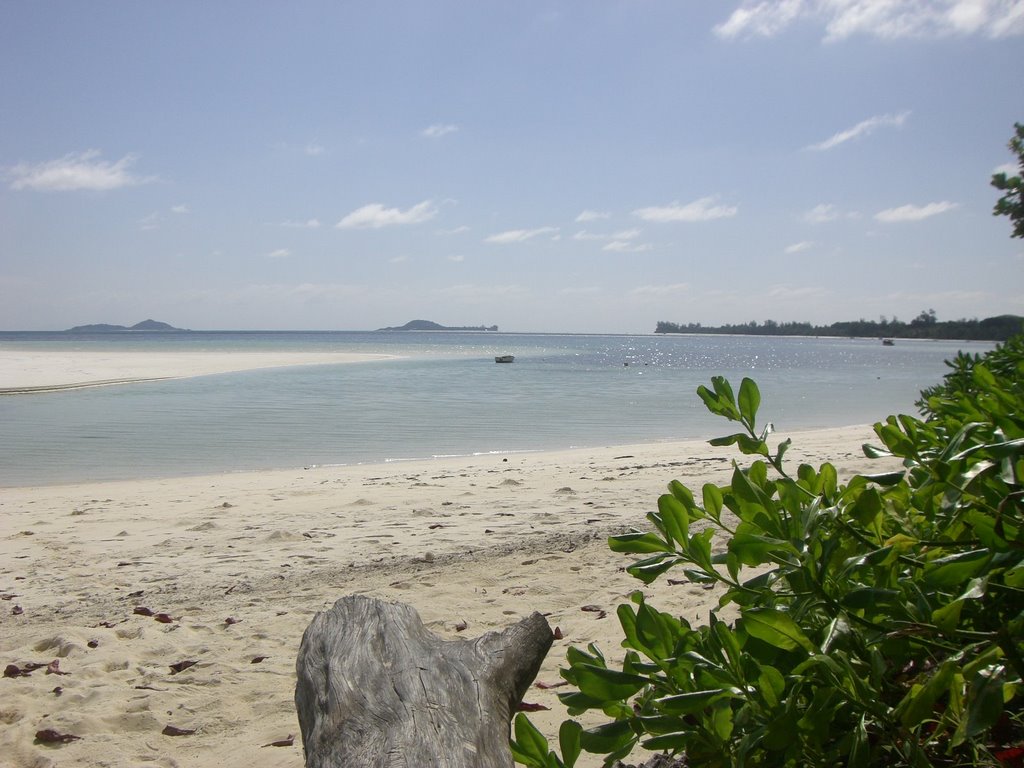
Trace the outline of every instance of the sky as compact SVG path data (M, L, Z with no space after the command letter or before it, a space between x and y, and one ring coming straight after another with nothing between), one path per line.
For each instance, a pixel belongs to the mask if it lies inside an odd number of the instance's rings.
M1011 238L1010 221L993 215L992 173L1019 170L1006 144L1024 115L1024 0L695 0L276 2L0 2L0 330L54 330L87 323L133 324L148 317L191 329L368 330L422 318L448 325L496 325L509 332L651 333L659 320L707 325L772 320L817 323L894 316L907 322L928 308L941 320L1024 313L1024 240Z

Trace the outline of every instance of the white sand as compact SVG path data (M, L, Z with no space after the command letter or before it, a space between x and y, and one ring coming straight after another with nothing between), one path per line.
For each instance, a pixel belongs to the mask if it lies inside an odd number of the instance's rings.
M476 636L539 610L566 635L555 643L537 679L556 683L567 645L596 641L612 656L619 650L615 606L640 584L621 571L629 558L609 552L603 538L609 533L640 525L669 480L679 478L692 487L726 481L735 452L694 441L494 458L487 457L122 483L5 489L0 497L0 664L58 663L63 677L38 669L29 676L0 681L0 763L15 766L295 766L303 764L293 699L295 658L301 635L313 615L346 594L358 593L411 603L431 629L445 637ZM859 445L873 437L868 427L794 434L789 463L833 461L843 476L886 468L863 458ZM665 577L651 589L658 605L694 621L705 621L717 595L694 585L669 586ZM530 716L551 737L565 716L553 690L531 689L525 700L552 708ZM34 733L47 728L82 737L59 747L34 744ZM174 618L166 624L132 612L139 605ZM162 736L166 725L196 730L189 736ZM187 659L199 663L174 675L169 665ZM291 747L264 746L295 734ZM589 604L602 607L609 615L580 610ZM585 755L579 766L600 764Z
M310 352L157 352L91 351L75 350L54 352L0 349L0 394L12 394L127 383L170 378L180 378L277 367L349 363L388 359L394 356L375 354Z

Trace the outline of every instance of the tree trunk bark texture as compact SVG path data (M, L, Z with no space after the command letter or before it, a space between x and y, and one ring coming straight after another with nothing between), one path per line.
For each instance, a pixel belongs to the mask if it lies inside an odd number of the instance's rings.
M413 607L356 595L339 599L330 610L317 613L302 637L297 663L296 702L307 768L384 768L511 768L513 764L509 747L509 723L552 643L553 636L546 619L537 612L500 632L489 632L475 639L443 640L425 628Z

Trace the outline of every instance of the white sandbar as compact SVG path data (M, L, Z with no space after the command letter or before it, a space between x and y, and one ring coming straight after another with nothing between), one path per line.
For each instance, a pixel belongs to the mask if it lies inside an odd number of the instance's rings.
M315 352L180 352L86 351L74 350L54 352L5 350L0 349L0 394L24 394L85 387L132 383L162 379L191 377L259 369L295 366L350 363L389 359L395 356L378 354Z

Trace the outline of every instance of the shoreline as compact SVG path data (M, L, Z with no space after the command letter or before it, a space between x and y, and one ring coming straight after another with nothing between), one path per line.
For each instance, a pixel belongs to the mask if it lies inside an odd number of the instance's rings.
M368 362L399 359L396 355L361 353L309 352L204 352L98 351L64 350L53 352L30 350L17 351L0 349L0 395L27 395L103 386L133 384L162 380L186 378L272 368Z
M313 615L348 593L410 603L430 630L447 639L476 637L539 610L560 633L536 680L554 684L567 648L595 642L610 656L621 652L615 607L642 585L622 571L631 558L609 551L606 535L642 525L670 480L678 479L697 491L704 482L727 483L737 452L698 440L498 456L494 455L160 479L4 489L0 502L0 655L4 665L59 662L60 677L38 670L26 677L0 680L4 699L0 749L15 766L161 765L300 766L302 754L294 705L294 668L299 639ZM794 439L786 464L833 462L841 478L889 468L885 461L864 458L860 445L874 439L870 426L775 434ZM716 591L663 578L645 590L658 605L702 624L717 601ZM531 687L524 700L550 708L530 717L552 739L566 714L553 690ZM45 727L82 737L66 745L34 744L34 734ZM196 733L174 738L160 733L168 725ZM292 746L266 749L265 745L297 735ZM169 666L185 660L197 662L178 674ZM600 764L584 754L579 768Z

